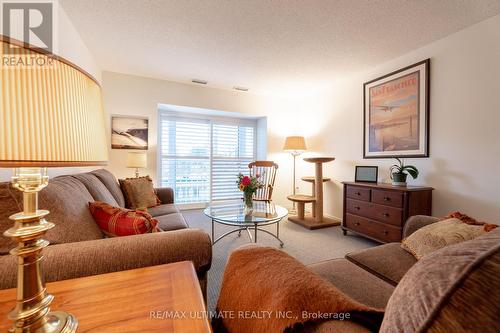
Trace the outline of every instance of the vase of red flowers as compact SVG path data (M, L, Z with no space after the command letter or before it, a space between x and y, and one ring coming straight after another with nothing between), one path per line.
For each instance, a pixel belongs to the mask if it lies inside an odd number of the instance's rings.
M245 216L251 213L253 209L253 196L255 192L259 189L263 187L263 183L259 181L258 176L244 176L241 172L238 176L238 180L237 183L240 190L244 193L244 198Z

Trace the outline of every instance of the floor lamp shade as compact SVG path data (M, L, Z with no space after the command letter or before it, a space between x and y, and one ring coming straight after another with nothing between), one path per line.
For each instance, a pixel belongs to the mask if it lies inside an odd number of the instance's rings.
M108 159L108 148L106 135L104 114L101 97L101 88L89 75L57 57L52 58L51 65L40 67L14 66L2 65L1 72L0 150L0 167L36 167L104 165ZM14 56L20 59L33 57L42 58L48 56L27 48L19 47ZM2 44L8 43L2 40Z
M285 142L283 149L283 150L288 151L292 151L299 152L307 150L304 137L300 136L288 136L290 137L286 137Z

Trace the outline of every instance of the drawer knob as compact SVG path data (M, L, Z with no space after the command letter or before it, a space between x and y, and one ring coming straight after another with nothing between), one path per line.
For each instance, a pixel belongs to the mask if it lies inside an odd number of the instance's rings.
M390 201L390 197L385 196L383 199L385 201Z
M389 217L389 213L383 213L382 215L385 217Z
M355 222L355 225L358 226L361 224L359 222Z
M360 208L361 207L358 206L354 207L356 210L360 210Z
M384 235L387 235L389 233L387 232L389 231L385 230L383 231Z
M360 192L356 192L356 195L360 196L362 194Z

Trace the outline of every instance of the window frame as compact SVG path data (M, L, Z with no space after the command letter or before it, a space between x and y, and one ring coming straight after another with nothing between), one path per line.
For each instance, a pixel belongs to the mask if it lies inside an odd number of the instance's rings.
M214 157L213 150L213 131L214 124L221 125L253 127L253 155L250 160L256 160L258 155L258 128L259 126L257 118L235 117L225 117L185 112L171 111L158 109L157 136L157 178L159 182L159 187L163 186L162 169L162 158L181 158L206 159L206 157L167 155L162 155L162 122L169 119L182 120L194 122L206 122L210 125L209 136L209 154L208 158L209 162L209 196L208 201L204 202L186 203L178 203L179 207L185 209L193 209L206 207L206 205L213 202L213 192L212 188L213 182L213 172L214 160L221 159L228 159L241 160L241 157ZM224 202L219 200L216 202Z

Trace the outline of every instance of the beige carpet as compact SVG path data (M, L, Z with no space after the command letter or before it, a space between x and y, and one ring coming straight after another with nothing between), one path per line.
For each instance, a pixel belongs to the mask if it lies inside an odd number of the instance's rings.
M280 223L280 238L285 242L283 250L306 265L324 260L335 258L342 258L348 252L375 246L377 243L350 233L344 237L340 227L334 227L316 230L308 230L285 219ZM222 278L227 259L232 250L249 242L248 234L242 233L240 237L235 232L214 245L212 266L209 272L208 287L208 302L209 310L213 311L218 297ZM203 214L202 210L190 210L182 212L190 227L203 229L211 235L211 220ZM258 235L258 243L279 248L279 242L271 236L261 231ZM232 227L215 224L215 237L233 229ZM275 234L276 225L264 227Z

